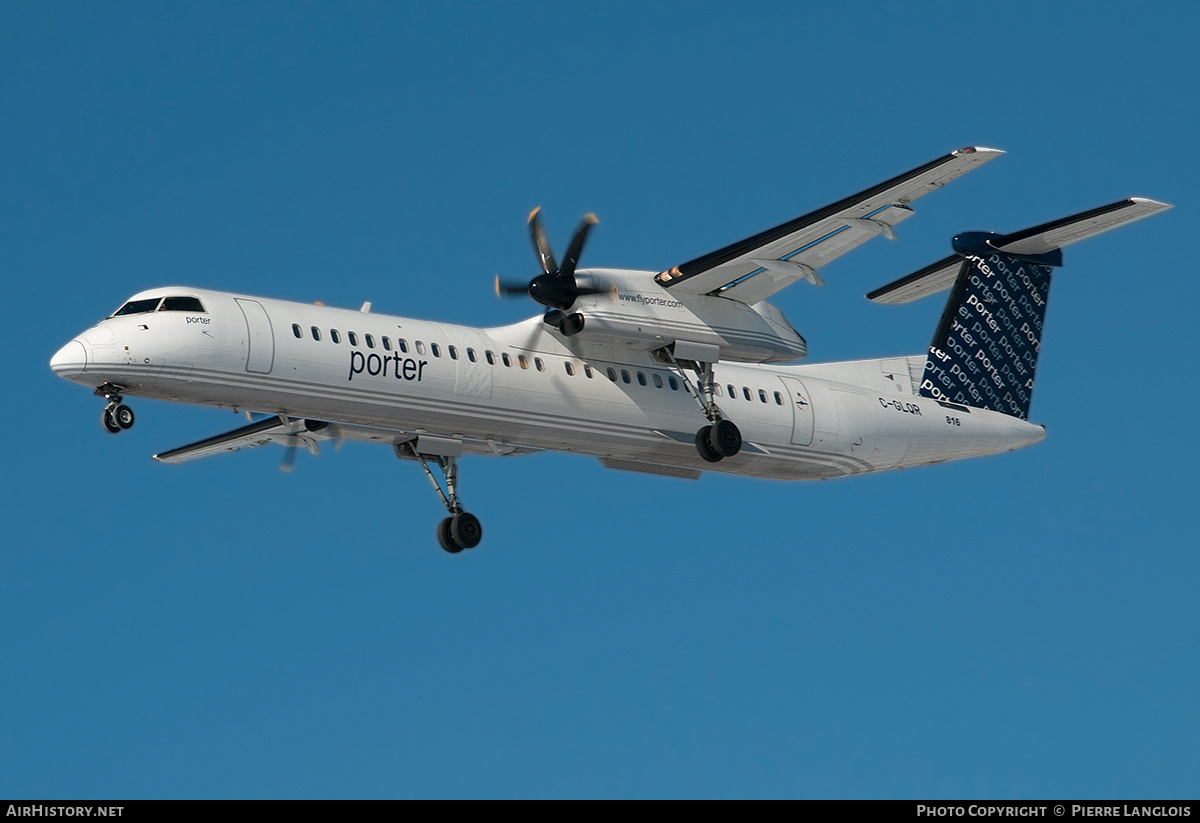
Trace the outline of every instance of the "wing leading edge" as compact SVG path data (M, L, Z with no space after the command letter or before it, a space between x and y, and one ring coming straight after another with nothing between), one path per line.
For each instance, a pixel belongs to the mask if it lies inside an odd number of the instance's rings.
M285 445L309 445L317 440L316 432L321 430L304 420L292 420L274 415L246 426L153 456L153 459L163 462L178 463L223 452L231 452L275 442Z
M655 281L668 289L723 296L753 305L801 278L820 284L817 269L878 234L895 239L894 226L913 214L908 203L995 158L1004 152L980 147L968 147L951 153L848 198L658 274Z
M179 463L224 452L233 452L274 442L289 447L303 446L315 454L319 451L318 442L329 440L358 440L393 445L418 440L422 436L415 432L353 424L333 423L275 415L231 431L153 456L155 460L162 462ZM455 440L462 452L500 456L525 454L541 451L538 448L498 441L449 438Z

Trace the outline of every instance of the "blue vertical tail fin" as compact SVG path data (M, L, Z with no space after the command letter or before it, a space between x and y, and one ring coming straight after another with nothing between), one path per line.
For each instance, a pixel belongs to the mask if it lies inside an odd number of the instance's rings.
M906 302L953 287L929 351L918 394L938 400L989 409L1024 419L1028 417L1053 268L1063 265L1061 247L1171 207L1151 200L1136 198L1122 201L1008 235L968 231L953 238L954 255L867 295L876 302L893 303Z
M1043 261L987 250L982 232L956 236L954 244L963 258L951 295L931 344L918 394L922 396L1005 413L1023 419L1028 418L1053 266L1061 264L1061 253Z

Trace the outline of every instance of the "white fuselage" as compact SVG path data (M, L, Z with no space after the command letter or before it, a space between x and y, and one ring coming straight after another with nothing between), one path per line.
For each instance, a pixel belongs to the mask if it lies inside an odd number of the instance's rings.
M706 420L676 373L641 350L574 341L554 333L538 318L507 327L482 329L196 289L155 289L143 295L185 294L200 297L206 312L162 311L108 318L69 343L51 361L56 373L94 388L108 382L130 395L249 410L379 429L385 442L400 442L402 433L422 433L487 445L469 450L503 454L532 449L567 451L598 456L613 467L660 471L668 467L790 479L825 478L1001 452L1034 443L1044 436L1043 428L1001 413L939 403L914 392L925 357L817 365L716 365L717 405L740 428L745 445L737 456L712 465L700 459L692 438Z

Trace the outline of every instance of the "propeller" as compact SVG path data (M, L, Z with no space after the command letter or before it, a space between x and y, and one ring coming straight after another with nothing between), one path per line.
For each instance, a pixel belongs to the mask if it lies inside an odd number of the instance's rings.
M602 293L608 290L588 277L576 278L575 272L588 232L599 220L592 214L586 214L572 239L561 267L557 262L546 236L539 217L540 207L533 210L528 219L531 238L543 273L536 276L528 283L504 282L496 277L496 291L499 296L527 295L551 310L561 312L569 309L579 296Z

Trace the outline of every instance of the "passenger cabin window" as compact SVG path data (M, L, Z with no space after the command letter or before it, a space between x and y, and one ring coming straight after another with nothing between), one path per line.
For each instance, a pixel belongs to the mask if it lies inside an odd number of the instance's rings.
M783 406L783 400L779 391L774 392L774 397L776 405Z
M292 324L292 327L294 335L297 339L302 339L303 333L301 327L297 324Z
M408 348L407 341L401 338L397 340L397 344L400 352L404 353L408 353Z
M743 394L746 400L748 401L752 400L750 389L747 387L743 387Z
M457 348L454 345L448 346L448 354L452 360L457 360L459 356Z
M631 383L631 379L630 375L628 371L622 368L621 373L621 377L624 383L628 384Z
M128 302L112 315L113 317L152 312L154 312L162 298L157 297L131 301Z
M321 333L317 326L313 326L310 330L315 341L321 341Z
M424 343L418 340L415 343L416 350L419 355L423 355L426 353L426 349Z
M392 348L390 338L386 336L381 338L382 345L385 351L391 351Z
M468 360L473 363L477 361L477 356L475 350L472 348L468 348L467 351Z
M370 334L364 335L365 342L368 348L375 348L375 342L374 337Z
M489 365L495 365L495 359L494 354L491 350L486 350L485 353L486 360Z
M671 390L678 390L678 382L674 376L668 376L668 382Z
M643 386L647 386L647 381L645 376L643 372L638 371L636 376L638 381L639 385Z
M593 372L589 364L584 364L584 372L585 376L589 379L593 379Z
M540 372L544 371L544 365L543 361L539 358L535 357L534 361L536 369Z
M612 367L608 367L606 371L608 377L611 381L615 383L617 379L617 376L615 371Z
M566 372L569 376L573 376L575 374L575 370L571 362L567 361L564 363Z
M518 362L521 369L528 369L528 363L527 358L523 355L518 355Z
M759 388L758 394L760 401L764 404L768 402L765 390Z
M737 399L737 393L736 388L731 384L727 384L728 394L731 399Z
M162 304L159 308L160 311L206 312L201 302L198 298L189 296L169 296L164 298Z
M357 336L355 332L351 331L352 332L348 332L348 337L349 343L353 346L358 346L358 340Z
M433 357L440 357L440 346L436 343L431 343L430 347Z
M658 373L654 373L652 376L655 387L660 389L663 388L663 382L661 377Z
M330 329L330 340L336 344L340 344L340 337L339 332L335 329Z
M511 367L512 364L511 359L508 353L502 353L502 361L505 367Z

